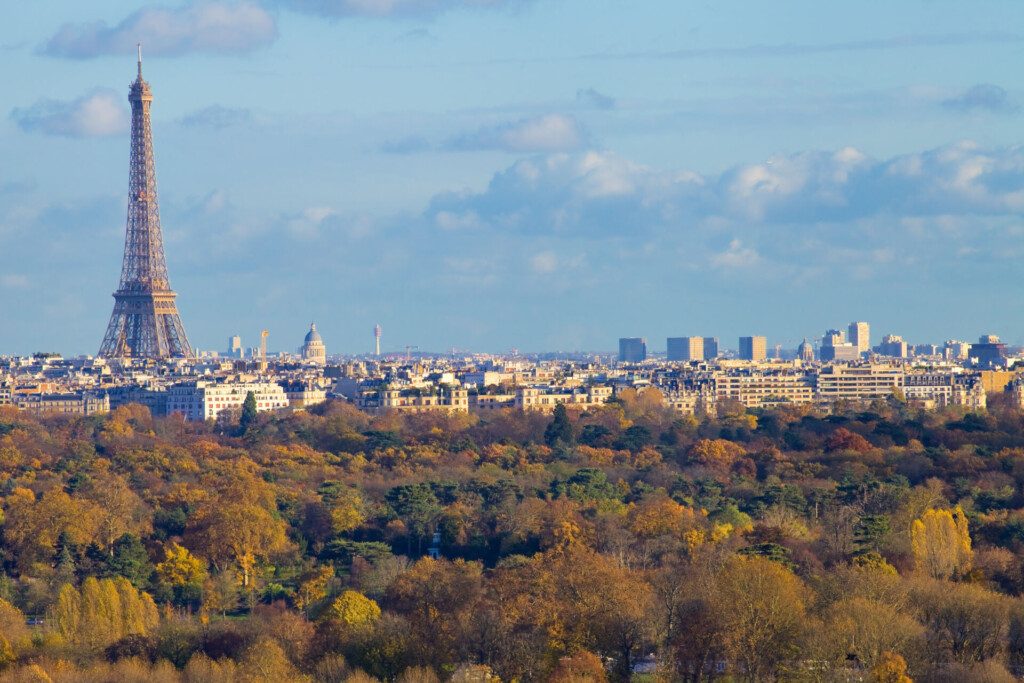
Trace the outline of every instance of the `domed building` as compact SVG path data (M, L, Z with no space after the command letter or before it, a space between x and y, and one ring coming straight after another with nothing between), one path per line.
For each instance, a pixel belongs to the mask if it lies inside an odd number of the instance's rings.
M799 346L797 350L797 357L802 361L809 362L813 362L815 356L813 347L805 337L803 341Z
M301 353L303 360L315 363L322 365L326 364L326 351L325 346L321 337L317 330L315 323L311 323L310 329L305 337L303 346L301 348Z

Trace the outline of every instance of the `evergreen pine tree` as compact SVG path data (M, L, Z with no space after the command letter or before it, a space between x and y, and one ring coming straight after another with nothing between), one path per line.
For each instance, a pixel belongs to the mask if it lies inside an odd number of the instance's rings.
M547 427L544 434L545 443L551 447L572 445L575 441L575 437L572 426L569 420L566 408L563 404L558 404L554 409L552 421Z
M251 425L254 424L257 417L257 403L254 393L250 391L247 394L242 406L242 410L239 425L241 434L245 434L248 431Z

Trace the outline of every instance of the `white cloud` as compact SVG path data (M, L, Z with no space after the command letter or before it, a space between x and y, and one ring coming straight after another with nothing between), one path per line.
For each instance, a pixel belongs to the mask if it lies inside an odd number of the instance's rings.
M761 258L757 251L748 247L744 247L740 239L733 239L726 250L713 256L710 261L714 267L730 269L751 267L759 263Z
M86 59L111 54L127 54L134 51L136 43L141 42L146 54L177 55L193 52L237 53L250 51L269 45L277 38L277 28L274 18L261 6L253 2L244 0L237 2L198 2L174 8L156 7L145 8L130 15L112 27L101 21L81 24L64 24L42 49L45 53L54 56L78 59Z
M71 101L41 100L27 108L16 108L11 113L11 117L23 130L68 137L96 137L122 134L128 129L129 121L128 111L121 97L111 89L98 89L77 99Z
M456 213L445 211L440 211L434 217L436 225L443 230L450 231L477 228L480 224L479 218L474 211L469 211L462 213Z
M302 211L299 215L292 218L288 221L287 226L289 233L298 238L311 239L318 237L326 220L337 217L337 213L333 208L321 206L308 208Z
M582 147L586 140L586 136L579 123L574 117L560 114L549 114L494 126L484 127L474 132L454 138L445 145L447 149L467 151L484 150L497 150L520 153L525 152L553 152L577 150Z
M530 265L533 271L539 274L546 274L554 272L558 267L559 262L557 256L551 251L543 251L533 255L530 259Z

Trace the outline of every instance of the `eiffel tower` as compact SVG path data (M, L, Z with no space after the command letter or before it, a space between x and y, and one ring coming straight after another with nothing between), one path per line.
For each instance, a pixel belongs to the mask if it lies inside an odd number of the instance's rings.
M141 44L138 55L138 77L130 86L129 99L132 111L129 195L123 263L119 288L113 295L116 302L98 355L107 358L149 358L192 357L193 353L186 336L175 302L176 295L170 288L164 252L158 204L150 116L150 107L153 98L149 84L142 78Z

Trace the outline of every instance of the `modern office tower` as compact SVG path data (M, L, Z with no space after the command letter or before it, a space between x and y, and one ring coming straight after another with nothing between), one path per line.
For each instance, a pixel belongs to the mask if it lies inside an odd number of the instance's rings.
M871 348L870 343L870 325L866 322L851 322L848 327L848 341L856 347L860 355L869 352Z
M193 351L189 343L175 303L176 294L170 287L164 252L158 204L150 115L150 108L153 98L149 85L142 77L142 63L140 46L137 78L130 86L129 100L131 105L131 144L129 190L124 255L119 289L114 293L115 305L98 355L107 358L146 358L193 357Z
M979 338L979 342L970 346L969 353L969 359L975 365L982 368L992 368L1006 366L1006 344L1002 343L997 335L984 335Z
M944 349L943 353L946 358L952 360L964 360L969 357L970 343L958 340L947 340L944 344Z
M908 357L908 344L898 335L887 335L883 337L882 342L877 348L878 354L883 356L887 356L899 358L904 358Z
M647 358L646 338L619 338L619 362L642 362Z
M382 327L379 323L374 326L375 350L375 356L380 356L380 344L382 333Z
M667 339L667 360L672 361L701 361L705 359L704 339L701 337L676 337Z
M833 329L831 329L826 331L822 338L821 345L824 346L837 346L845 342L843 332Z
M860 357L860 353L858 349L854 344L845 341L842 331L832 329L826 332L822 339L821 347L819 351L820 359L825 362L833 362L838 361L847 362L856 360Z
M704 356L704 360L713 360L717 358L719 354L719 341L717 337L703 337Z
M227 352L230 357L237 358L242 358L244 354L240 335L234 335L228 338L228 343Z
M739 355L741 360L762 361L767 359L767 344L766 337L762 336L739 337Z

